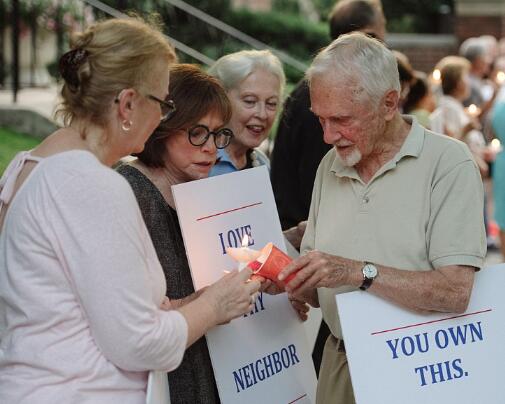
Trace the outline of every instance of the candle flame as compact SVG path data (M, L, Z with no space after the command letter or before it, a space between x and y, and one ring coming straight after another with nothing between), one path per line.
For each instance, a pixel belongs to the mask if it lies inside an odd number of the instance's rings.
M473 115L475 115L477 112L477 106L474 104L470 104L468 108L468 112Z
M497 81L500 85L501 84L505 81L505 72L501 71L499 71L496 76Z
M249 243L249 238L247 234L244 234L243 238L242 239L241 246L244 247L248 247Z
M435 69L432 73L432 77L436 82L437 80L437 82L441 80L441 71L439 69Z
M491 142L491 146L496 149L498 149L501 147L501 143L500 140L495 138Z

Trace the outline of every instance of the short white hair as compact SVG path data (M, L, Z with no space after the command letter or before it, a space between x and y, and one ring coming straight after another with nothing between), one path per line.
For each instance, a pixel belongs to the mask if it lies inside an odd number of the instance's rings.
M270 50L244 50L239 52L231 53L220 58L209 68L208 73L220 80L226 91L237 88L241 82L257 69L263 69L271 73L279 79L279 95L283 94L286 80L282 64L278 58Z
M466 39L461 45L459 49L459 54L467 59L471 62L475 62L479 58L485 58L486 54L486 47L483 41L479 38L475 37L471 37Z
M400 82L397 61L393 53L379 41L362 33L356 32L342 35L325 48L316 56L306 74L306 78L310 86L314 77L330 73L343 82L357 85L374 103L378 103L383 96L389 91L394 90L400 93Z

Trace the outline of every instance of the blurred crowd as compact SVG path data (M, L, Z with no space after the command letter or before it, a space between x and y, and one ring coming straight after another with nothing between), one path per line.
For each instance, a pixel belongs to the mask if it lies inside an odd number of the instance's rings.
M440 60L429 74L413 70L406 58L398 59L402 66L400 70L407 71L405 83L406 89L402 107L404 113L416 116L420 123L427 128L465 142L470 149L478 166L486 186L487 203L485 209L486 230L488 235L488 249L495 249L502 245L502 254L505 254L505 204L505 185L503 176L500 172L503 168L502 144L505 135L503 131L505 118L503 106L505 93L502 86L505 81L505 38L498 40L492 36L470 37L461 44L458 55L449 55Z

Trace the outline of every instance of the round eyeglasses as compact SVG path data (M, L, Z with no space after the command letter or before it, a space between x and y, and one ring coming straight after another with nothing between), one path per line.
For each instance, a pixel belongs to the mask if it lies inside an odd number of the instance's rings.
M214 143L217 149L223 149L229 145L234 135L230 128L222 128L216 131L211 131L207 126L199 124L192 127L187 130L189 142L194 146L201 146L206 143L210 136L213 135L214 137Z

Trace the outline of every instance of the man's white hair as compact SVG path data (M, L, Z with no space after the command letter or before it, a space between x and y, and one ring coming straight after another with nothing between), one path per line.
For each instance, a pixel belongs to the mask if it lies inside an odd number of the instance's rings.
M224 56L219 59L209 68L208 73L220 80L227 91L235 88L256 69L263 69L271 73L278 78L280 86L279 90L281 95L284 89L286 79L282 65L278 57L268 50L244 50L238 52L232 53Z
M316 56L306 74L306 78L310 86L313 79L318 76L331 74L339 81L357 86L359 94L364 92L373 103L377 104L387 91L394 90L400 93L400 83L397 62L394 54L379 41L362 33L356 32L342 35L325 48Z

